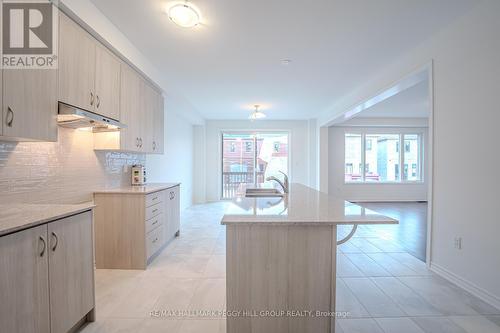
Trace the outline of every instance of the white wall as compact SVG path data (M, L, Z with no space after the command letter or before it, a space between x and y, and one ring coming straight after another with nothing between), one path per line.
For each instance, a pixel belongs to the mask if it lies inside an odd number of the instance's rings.
M427 136L427 127L418 127L423 125L426 126L426 120L414 119L412 127L403 127L412 125L411 119L383 119L371 118L360 122L359 119L353 119L344 126L333 126L329 128L329 154L329 178L329 194L339 195L347 200L354 201L369 201L373 202L380 201L426 201L428 188L427 177L427 159L426 155L428 143ZM345 132L354 133L375 133L379 134L406 133L422 133L423 137L423 149L424 153L423 166L423 181L416 183L383 184L371 183L345 183L344 178ZM390 127L381 126L389 123L393 125Z
M497 211L500 183L494 167L500 164L500 155L495 147L498 137L500 118L498 107L498 96L500 89L500 41L497 34L500 30L500 1L485 0L464 16L459 18L435 36L387 68L382 68L380 73L350 95L341 100L331 112L322 116L319 124L324 125L352 106L367 99L388 87L405 75L433 60L434 112L432 122L434 145L433 154L433 194L431 265L433 269L500 308L500 243L498 239L500 220ZM463 247L460 251L454 248L454 239L457 235L463 237ZM489 166L485 170L480 166Z
M165 102L165 124L164 155L148 155L146 161L148 182L181 182L181 209L184 209L192 205L193 199L193 151L194 144L193 139L193 125L186 119L179 115L183 112L175 101L167 99Z
M194 178L206 180L205 197L207 201L215 201L220 199L221 179L221 133L225 130L240 130L244 131L259 130L266 130L289 131L290 135L290 181L315 186L316 174L315 154L316 148L316 126L314 120L310 121L306 120L286 121L262 120L253 122L246 120L207 120L204 129L199 128L196 130L206 135L197 135L197 140L195 144L198 148L204 146L206 151L204 161L202 156L196 158L196 163L203 167L197 167L198 175ZM195 197L203 197L203 194L196 193ZM197 187L196 191L203 191L203 188Z

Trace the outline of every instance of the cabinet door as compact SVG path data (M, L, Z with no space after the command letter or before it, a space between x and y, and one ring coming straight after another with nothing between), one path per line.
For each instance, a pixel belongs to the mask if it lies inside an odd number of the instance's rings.
M146 153L153 153L153 137L155 116L156 102L155 90L151 86L146 80L142 79L141 100L142 105L141 110L141 118L143 119L141 133L141 141L142 145L141 150Z
M54 222L48 224L49 249L50 305L50 313L51 333L66 333L94 307L94 292L92 224L92 212L86 212Z
M180 230L180 186L175 186L177 187L172 188L172 196L173 198L171 202L172 202L173 207L172 211L172 215L174 234L177 234Z
M47 225L37 227L0 237L0 331L12 333L46 333L50 332L49 315L49 299Z
M167 239L171 239L178 232L180 228L180 211L179 190L179 186L177 186L167 190L167 203L166 207L167 227L166 226L167 232Z
M120 131L120 149L132 151L141 151L140 146L140 138L142 130L142 124L143 120L141 116L141 94L142 78L131 68L122 62L121 67L120 102L120 121L128 126Z
M96 100L94 88L95 80L95 49L97 41L90 36L86 31L65 15L60 13L59 32L59 101L81 108L85 110L94 111L95 100Z
M113 119L119 120L120 94L120 62L117 57L101 45L96 45L96 72L95 91L96 95L95 108L95 112Z
M154 113L154 121L153 144L153 153L160 154L164 154L164 102L163 95L159 92L155 91L155 95L156 107Z
M30 140L51 141L57 141L57 70L42 69L36 70L27 70L5 69L3 72L3 135L11 137Z

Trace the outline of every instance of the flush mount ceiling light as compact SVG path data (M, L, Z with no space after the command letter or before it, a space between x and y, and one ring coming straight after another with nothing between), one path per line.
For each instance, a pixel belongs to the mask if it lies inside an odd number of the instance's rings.
M197 10L186 1L185 3L179 3L174 5L168 9L168 16L170 20L179 26L185 28L191 28L197 26L200 22L200 16Z
M256 120L265 118L266 116L263 112L259 111L259 109L260 105L254 105L255 110L250 114L249 119L252 120Z

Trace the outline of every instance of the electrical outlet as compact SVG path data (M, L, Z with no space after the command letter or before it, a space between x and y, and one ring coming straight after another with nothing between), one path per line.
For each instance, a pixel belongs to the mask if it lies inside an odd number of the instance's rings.
M462 248L462 237L455 237L454 241L454 245L455 249L461 250Z

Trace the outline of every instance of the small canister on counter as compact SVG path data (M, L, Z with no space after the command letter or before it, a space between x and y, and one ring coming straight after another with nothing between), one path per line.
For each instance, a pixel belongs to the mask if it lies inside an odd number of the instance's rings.
M141 165L133 165L132 168L132 175L131 184L134 186L140 186L145 185L146 181L146 171L145 166Z

